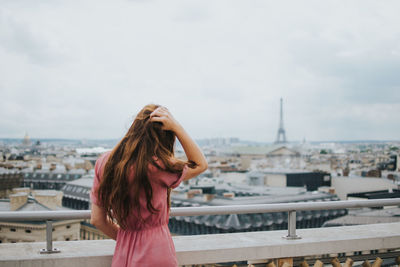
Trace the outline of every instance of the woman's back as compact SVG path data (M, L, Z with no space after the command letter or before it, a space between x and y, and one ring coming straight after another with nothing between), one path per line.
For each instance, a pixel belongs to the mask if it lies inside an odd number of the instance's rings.
M116 240L116 244L112 266L178 266L174 245L168 227L169 210L168 205L168 189L177 187L182 180L194 177L205 170L207 166L206 159L196 144L172 116L166 108L155 105L147 105L140 111L126 134L111 152L105 153L96 161L95 174L91 196L92 202L92 210L91 223L107 235ZM177 136L187 156L187 161L178 160L174 156L174 144Z
M144 191L140 191L140 221L138 211L134 209L130 211L126 221L126 229L119 229L117 237L117 242L114 254L112 266L144 266L156 266L161 263L164 266L177 266L176 258L174 254L174 246L168 230L168 225L169 213L167 196L168 188L173 188L177 187L184 177L185 172L187 168L185 167L182 173L178 174L164 171L150 164L148 170L148 176L153 192L152 203L154 208L159 211L152 213L147 208L147 200ZM96 191L101 181L104 167L111 152L106 152L96 161L94 182L91 196L92 202L97 205L101 205L98 200ZM131 184L134 177L133 170L127 179ZM130 193L131 199L133 199L132 191ZM149 253L154 255L150 256Z

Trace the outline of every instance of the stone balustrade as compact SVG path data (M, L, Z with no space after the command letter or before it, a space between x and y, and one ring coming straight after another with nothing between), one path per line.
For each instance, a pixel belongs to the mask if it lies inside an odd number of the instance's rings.
M368 254L372 251L391 251L396 253L400 248L400 223L391 223L387 224L381 224L309 229L299 229L297 233L302 239L290 240L283 238L288 231L273 231L187 236L173 236L178 259L180 265L204 264L225 262L246 261L251 263L264 262L271 259L291 258L332 254L360 252ZM31 243L0 244L0 266L9 267L32 267L39 266L43 267L57 266L61 267L68 266L92 266L101 267L110 266L115 245L115 240L95 240L93 241L62 241L54 242L54 247L59 249L62 253L48 254L39 254L39 250L46 246L45 242Z

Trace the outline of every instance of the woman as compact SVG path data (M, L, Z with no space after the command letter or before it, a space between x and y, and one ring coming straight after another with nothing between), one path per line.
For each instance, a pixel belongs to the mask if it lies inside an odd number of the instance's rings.
M168 228L169 210L169 193L171 189L177 187L181 181L195 177L207 169L206 159L197 145L174 118L166 108L156 105L147 105L139 112L127 133L113 150L102 155L96 162L94 182L91 194L92 206L91 223L105 234L117 241L111 266L178 266L174 245ZM187 157L186 162L174 158L174 148L175 136L180 142Z

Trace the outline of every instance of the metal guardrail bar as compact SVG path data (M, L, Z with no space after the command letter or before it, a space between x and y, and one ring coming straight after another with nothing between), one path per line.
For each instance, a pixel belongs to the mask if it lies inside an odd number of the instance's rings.
M371 207L396 206L400 206L400 198L393 198L391 199L367 200L337 201L305 202L270 204L244 205L218 206L184 207L171 208L170 216L188 216L211 215L238 214L277 212L288 212L288 235L283 238L289 239L297 239L302 238L296 235L296 211L303 210L320 210L335 209L352 208ZM75 210L73 211L44 211L22 212L0 212L0 221L46 221L46 239L47 245L46 249L41 249L40 253L44 254L57 253L61 250L52 247L52 220L86 219L90 219L90 210Z
M306 210L324 210L333 209L354 208L371 207L394 206L400 205L400 198L392 198L390 199L368 200L327 201L315 202L300 202L290 203L268 204L244 205L214 206L188 207L179 207L171 208L170 216L189 216L212 215L237 214L263 213L272 212L286 212ZM73 210L71 211L42 211L0 212L0 221L34 221L57 220L80 219L89 219L91 210Z
M171 216L185 216L206 215L239 214L257 213L276 212L285 212L305 210L322 210L335 209L352 208L371 207L394 206L400 205L400 198L394 198L390 199L368 200L333 201L309 202L282 203L276 204L239 205L225 206L212 206L190 207L182 207L171 209Z
M0 212L0 221L34 221L57 220L61 220L84 219L90 219L91 210L67 210L65 211L23 211L17 212L13 211L7 212Z

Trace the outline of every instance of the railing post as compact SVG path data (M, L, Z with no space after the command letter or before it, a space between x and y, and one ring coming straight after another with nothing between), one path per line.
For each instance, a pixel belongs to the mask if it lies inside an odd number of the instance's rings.
M296 211L294 210L288 212L288 235L283 237L284 238L290 240L297 239L301 239L301 237L296 235Z
M42 254L59 253L60 251L59 249L55 248L53 248L52 239L52 231L53 229L52 224L52 220L46 220L46 249L41 249L40 252Z

